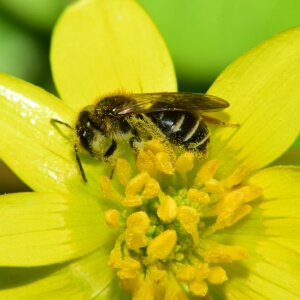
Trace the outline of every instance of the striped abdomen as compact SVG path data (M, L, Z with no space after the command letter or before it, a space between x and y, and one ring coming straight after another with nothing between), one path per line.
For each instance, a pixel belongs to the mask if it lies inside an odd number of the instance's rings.
M168 111L166 112L160 112L148 113L147 115L163 133L164 133L171 143L180 146L189 151L205 151L209 138L210 133L206 125L200 117L190 112Z

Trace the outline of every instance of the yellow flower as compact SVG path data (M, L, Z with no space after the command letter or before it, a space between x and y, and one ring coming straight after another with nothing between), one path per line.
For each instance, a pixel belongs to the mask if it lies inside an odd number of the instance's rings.
M300 71L300 28L289 30L265 42L237 60L224 71L207 93L229 100L231 106L228 110L213 115L229 122L240 122L240 128L212 126L208 158L198 162L190 153L182 153L173 165L167 154L155 140L149 141L136 157L125 147L117 162L112 181L110 168L82 152L80 156L89 182L84 184L76 164L73 146L76 139L74 131L64 126L54 126L50 121L53 117L74 126L79 111L85 106L94 103L106 94L118 91L141 92L175 91L176 83L171 61L166 48L155 27L136 3L131 0L90 0L76 3L65 12L56 26L52 43L51 60L55 82L63 101L32 85L4 74L0 75L0 156L35 192L0 196L0 296L4 299L40 298L111 299L123 299L132 295L135 299L183 299L206 296L215 299L298 299L299 255L300 169L296 167L280 166L263 169L287 150L300 132L300 89L298 82Z

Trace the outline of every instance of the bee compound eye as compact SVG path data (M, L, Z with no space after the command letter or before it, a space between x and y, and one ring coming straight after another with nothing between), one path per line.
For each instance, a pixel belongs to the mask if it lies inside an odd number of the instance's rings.
M90 146L91 141L93 141L94 136L94 132L88 127L84 127L86 128L81 128L77 133L80 140L80 142L84 149L88 150L89 152Z

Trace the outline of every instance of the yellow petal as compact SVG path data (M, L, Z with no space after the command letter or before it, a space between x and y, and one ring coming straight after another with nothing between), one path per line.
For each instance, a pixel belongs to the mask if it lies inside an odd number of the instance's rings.
M274 299L274 295L280 299L299 299L300 295L299 287L300 253L299 232L300 224L299 220L300 212L300 167L293 167L282 166L264 169L251 176L248 183L258 185L263 188L263 195L260 200L254 200L258 203L252 202L253 210L246 221L238 227L238 231L233 228L226 230L226 234L222 236L217 234L213 235L219 242L223 242L229 239L234 239L234 243L239 245L248 250L248 259L243 260L243 267L235 265L226 270L229 279L234 275L234 280L229 280L226 286L224 298L229 295L239 298L240 289L247 284L247 289L243 288L244 294L242 298L261 299Z
M300 166L300 146L292 146L292 147L288 149L285 153L272 163L272 165L293 165Z
M0 158L25 182L33 189L37 191L56 191L69 193L72 186L74 194L77 189L80 193L84 191L99 198L99 184L97 178L103 172L104 166L86 154L80 153L81 160L88 179L88 183L83 182L75 157L74 149L75 131L63 125L54 125L50 122L52 118L61 120L69 124L74 127L77 115L56 97L37 87L26 82L4 74L0 74L0 129L2 133L0 136ZM94 171L97 176L91 176ZM84 163L89 161L89 165Z
M103 213L99 206L95 201L88 199L71 199L61 194L53 193L21 193L17 194L9 194L1 196L0 207L1 214L0 227L0 266L38 266L56 263L76 258L83 255L91 252L107 242L113 235L104 222Z
M98 297L104 299L125 299L124 294L118 280L115 276L115 271L108 267L107 263L112 245L109 244L104 247L102 247L91 254L72 262L36 268L0 268L0 276L2 279L0 282L0 299L7 299L90 299Z
M300 234L300 185L300 167L277 166L260 171L252 176L250 179L250 184L254 184L256 182L263 190L263 201L259 204L257 208L261 213L263 217L262 223L264 227L264 231L265 235L283 237L288 236L297 238Z
M208 93L221 97L229 101L231 105L224 113L217 113L221 119L226 119L226 114L230 115L230 122L240 122L240 128L227 127L223 128L217 127L211 138L210 151L210 156L219 158L223 163L220 167L222 173L229 173L242 163L253 169L260 168L268 164L281 155L293 142L298 137L300 126L300 107L299 103L300 93L299 79L300 75L300 26L279 34L259 45L235 61L222 73L209 90Z
M0 157L4 161L30 186L39 190L46 189L46 185L48 190L64 190L63 178L66 176L71 176L77 173L76 166L72 161L68 144L68 138L62 136L54 127L50 122L51 118L59 119L72 124L76 115L58 99L45 91L30 84L10 76L4 74L0 74L0 128L2 133L0 136ZM67 131L67 135L71 132Z
M167 49L156 27L137 3L131 0L91 0L76 3L64 12L55 29L51 49L51 63L55 82L58 90L64 101L77 111L84 106L92 103L107 93L113 93L123 90L136 93L143 92L176 91L176 80L171 60Z

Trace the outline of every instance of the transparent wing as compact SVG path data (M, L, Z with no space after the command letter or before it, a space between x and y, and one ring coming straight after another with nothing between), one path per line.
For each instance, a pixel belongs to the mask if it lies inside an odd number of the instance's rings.
M129 114L142 113L160 112L167 111L186 111L196 113L206 112L210 112L222 110L229 106L228 102L218 97L210 95L198 93L174 92L167 92L163 93L153 93L133 94L129 96L136 101L130 103L115 110L115 115L121 117Z

